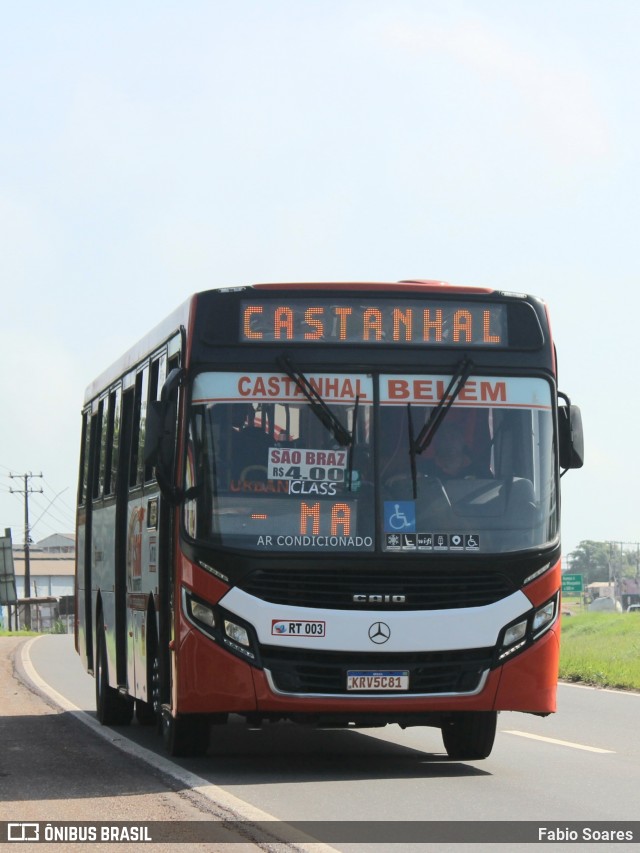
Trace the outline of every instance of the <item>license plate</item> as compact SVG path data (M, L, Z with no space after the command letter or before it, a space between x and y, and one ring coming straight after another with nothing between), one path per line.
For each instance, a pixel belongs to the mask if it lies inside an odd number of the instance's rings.
M409 671L347 671L347 691L397 691L408 690L409 686Z

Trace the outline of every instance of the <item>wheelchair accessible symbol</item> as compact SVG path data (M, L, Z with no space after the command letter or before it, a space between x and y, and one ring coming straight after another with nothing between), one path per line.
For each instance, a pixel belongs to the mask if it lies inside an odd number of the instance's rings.
M384 526L385 532L416 532L415 504L411 501L385 501L384 506Z

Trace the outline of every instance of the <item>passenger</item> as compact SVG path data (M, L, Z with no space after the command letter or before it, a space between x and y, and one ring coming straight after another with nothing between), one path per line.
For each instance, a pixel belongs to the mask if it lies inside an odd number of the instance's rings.
M256 414L250 403L233 406L233 420L231 453L232 457L232 480L266 480L269 448L274 443L269 435L263 430L262 426L255 426L255 418Z

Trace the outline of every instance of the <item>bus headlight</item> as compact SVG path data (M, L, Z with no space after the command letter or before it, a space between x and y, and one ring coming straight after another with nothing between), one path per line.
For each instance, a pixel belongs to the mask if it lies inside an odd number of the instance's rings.
M183 611L189 622L213 641L225 647L229 652L259 666L258 643L253 630L249 623L240 624L232 619L233 615L217 604L215 605L196 597L192 591L182 587Z
M229 620L225 620L224 625L226 635L232 640L246 647L250 646L249 637L247 631L244 627L237 625Z
M550 629L557 617L557 611L558 593L554 597L538 608L531 610L517 621L504 628L496 650L497 665L502 663L508 658L524 650Z
M536 611L533 618L533 633L537 636L541 630L545 628L554 619L555 613L555 599L554 599Z
M511 646L525 636L527 628L527 619L509 627L506 631L503 642L503 646Z
M201 602L193 600L191 600L190 605L191 614L194 619L214 629L216 625L215 615L213 609Z

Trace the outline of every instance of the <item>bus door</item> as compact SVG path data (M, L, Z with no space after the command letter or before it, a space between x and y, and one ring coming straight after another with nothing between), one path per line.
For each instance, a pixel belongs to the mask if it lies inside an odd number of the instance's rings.
M83 414L81 472L78 496L77 568L76 590L77 600L76 639L77 647L85 667L89 670L93 670L92 615L92 588L91 565L92 543L91 529L92 517L92 500L95 448L95 436L96 428L95 419L89 409Z
M145 657L145 625L147 597L142 588L142 578L143 532L146 526L144 501L141 496L129 502L126 546L127 636L127 681L130 695L140 698L145 698L140 693L146 689L146 669L143 665Z
M117 670L117 682L124 687L128 682L127 662L128 656L128 637L127 600L129 587L128 578L128 555L127 538L129 508L128 504L134 401L134 390L130 389L122 394L121 439L121 451L118 459L115 526L115 576L114 580L115 596L115 627Z
M150 701L148 682L150 677L148 655L156 646L155 602L158 595L158 554L159 490L154 481L153 468L145 463L144 450L148 401L155 400L166 375L166 355L162 354L137 374L134 401L131 465L126 534L127 662L127 681L130 694L146 702ZM150 611L150 600L154 603Z
M147 600L143 586L143 570L144 534L146 527L146 509L144 501L144 460L143 453L148 387L148 365L136 374L133 410L131 450L129 472L129 489L127 505L126 547L126 593L127 681L129 694L138 698L144 698L140 691L146 691L146 670L143 666L145 654L145 621Z

